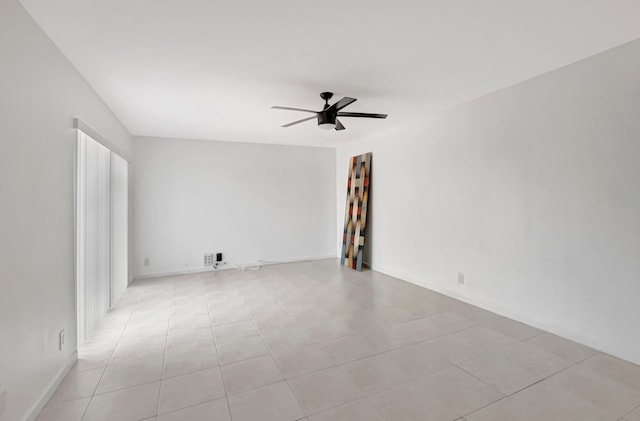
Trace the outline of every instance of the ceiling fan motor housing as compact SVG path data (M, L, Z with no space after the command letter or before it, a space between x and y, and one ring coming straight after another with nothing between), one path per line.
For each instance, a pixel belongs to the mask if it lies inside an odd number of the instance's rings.
M317 117L318 125L327 124L334 124L335 126L337 115L337 110L333 109L325 110L317 113Z

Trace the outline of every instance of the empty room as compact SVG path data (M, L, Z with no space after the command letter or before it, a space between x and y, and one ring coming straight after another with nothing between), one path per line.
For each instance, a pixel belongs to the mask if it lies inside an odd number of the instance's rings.
M1 0L0 5L0 421L640 421L640 90L640 2L636 0L339 1Z

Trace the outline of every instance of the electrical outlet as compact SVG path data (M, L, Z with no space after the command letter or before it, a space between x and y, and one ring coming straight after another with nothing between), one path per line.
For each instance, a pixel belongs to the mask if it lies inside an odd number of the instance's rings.
M203 263L204 261L204 266L214 266L214 254L212 253L206 253L208 254L204 254L204 258Z
M0 415L2 415L6 412L7 396L7 392L6 390L2 390L4 391L0 392Z
M63 350L65 343L65 331L64 329L59 332L59 350Z
M149 266L150 264L150 260L148 257L144 259L144 266Z
M223 260L223 253L216 253L216 262L222 262Z
M459 272L458 275L458 284L459 286L464 285L465 281L464 277L464 273Z

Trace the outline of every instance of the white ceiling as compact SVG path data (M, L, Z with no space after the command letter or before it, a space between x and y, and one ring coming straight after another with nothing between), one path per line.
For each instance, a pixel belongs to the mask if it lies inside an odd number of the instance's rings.
M24 6L131 132L135 135L326 146L333 146L465 102L640 37L640 1L636 0L341 0L235 0L21 0ZM348 130L340 132L319 130L312 121L290 128L279 128L283 124L309 115L269 109L272 104L321 110L320 92L327 90L359 99L347 111L389 113L388 120L341 119Z

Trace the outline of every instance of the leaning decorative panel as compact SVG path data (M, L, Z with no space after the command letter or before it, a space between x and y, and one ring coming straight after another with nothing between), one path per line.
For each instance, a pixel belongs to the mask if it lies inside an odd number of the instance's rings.
M341 264L349 267L358 271L362 270L364 244L365 242L367 207L370 183L371 153L367 153L362 155L356 156L350 159L349 164L349 170L347 186L347 195L341 259Z

